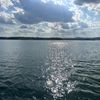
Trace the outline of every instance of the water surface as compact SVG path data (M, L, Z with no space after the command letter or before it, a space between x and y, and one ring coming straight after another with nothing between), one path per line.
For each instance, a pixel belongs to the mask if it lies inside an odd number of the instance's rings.
M100 41L52 41L34 40L36 41L28 40L0 40L0 100L100 100Z

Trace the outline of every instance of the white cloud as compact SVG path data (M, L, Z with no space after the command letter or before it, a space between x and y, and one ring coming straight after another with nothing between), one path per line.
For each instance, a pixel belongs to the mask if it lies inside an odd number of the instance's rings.
M43 22L41 23L30 25L25 24L11 25L5 25L2 27L1 25L0 27L4 29L4 31L3 29L0 33L0 37L3 36L17 36L32 37L76 37L81 36L83 37L88 36L92 34L94 35L92 31L88 29L91 29L84 23L60 23L62 22L57 23L53 22L55 23L47 22ZM88 32L90 32L89 35L88 34ZM98 34L97 32L96 34ZM94 28L95 30L95 27ZM99 27L98 28L99 30Z
M66 0L40 0L45 3L52 2L56 5L65 5Z
M1 8L2 8L8 9L9 6L13 6L13 2L12 4L11 0L0 0L0 4Z
M12 14L11 14L4 12L0 12L0 22L2 23L6 23L11 24L12 23L16 23L14 19L14 15Z
M23 9L20 8L15 6L11 0L0 0L0 23L4 23L8 24L6 23L10 24L14 23L12 24L16 23L15 15L13 14L19 13L23 13L24 12ZM15 1L19 3L19 0L17 0Z
M100 3L96 4L97 3L92 3L86 4L85 2L84 6L88 8L88 10L100 11Z

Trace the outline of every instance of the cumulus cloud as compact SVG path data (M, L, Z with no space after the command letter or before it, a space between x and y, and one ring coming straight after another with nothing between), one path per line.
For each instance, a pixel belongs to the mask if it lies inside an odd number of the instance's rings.
M18 21L22 23L28 24L32 24L44 21L53 22L69 22L73 21L72 17L73 15L71 11L61 4L60 3L62 2L55 2L51 0L47 2L44 1L46 0L1 0L0 3L0 22L3 23L3 22L5 23L9 22L7 23L13 23L15 19L15 22ZM6 18L5 15L3 19L3 16L5 12ZM8 18L10 21L10 22L7 20ZM11 18L10 16L11 14Z
M65 22L69 22L72 21L72 12L71 12L65 7L61 5L56 5L52 2L48 1L50 2L45 3L39 0L33 0L35 1L31 0L20 0L20 2L22 6L22 9L23 7L25 13L23 14L18 14L17 13L16 18L23 23L29 23L27 24L37 23L42 21L55 22L61 21Z
M23 12L23 10L15 5L14 4L11 0L0 0L0 23L11 24L12 24L16 23L15 14ZM17 0L16 0L17 2L19 1ZM17 4L17 3L16 2L16 4Z
M79 15L79 20L89 23L91 22L100 21L100 0L74 0L74 3L77 8L78 8L77 12L78 10L78 15L77 13L74 17L74 19L78 17Z
M75 2L74 0L75 4L80 5L85 5L83 6L88 7L89 10L95 10L100 11L100 0L75 0Z
M92 26L92 30L91 27L91 26L86 27L86 26L83 25L83 23L61 23L63 22L58 23L46 22L41 22L43 23L33 24L29 24L31 25L26 24L10 25L12 24L8 25L0 25L0 29L1 29L0 33L0 37L4 37L2 36L7 37L60 37L64 38L62 37L68 37L66 38L71 37L97 37L99 36L100 38L99 29L100 31L100 27L98 27ZM99 22L98 25L100 26Z
M3 12L1 13L0 14L0 23L4 23L9 24L15 23L13 14L10 14Z
M35 37L33 36L46 37L68 37L87 36L99 36L100 24L100 0L58 0L0 0L0 23L2 24L0 27L1 31L0 32L0 36L28 36ZM7 24L2 27L3 23ZM9 24L11 25L6 25ZM13 23L13 27L12 25Z
M19 23L29 24L33 24L45 21L48 22L68 22L78 21L82 22L85 21L90 21L100 20L100 0L67 0L0 0L0 22L3 23Z

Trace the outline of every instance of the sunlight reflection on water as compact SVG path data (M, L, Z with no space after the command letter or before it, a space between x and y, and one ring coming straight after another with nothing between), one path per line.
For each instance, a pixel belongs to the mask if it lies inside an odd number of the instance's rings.
M64 93L69 93L73 91L75 87L76 82L72 82L68 79L70 78L72 73L74 73L75 69L74 68L74 64L69 56L70 55L65 53L67 53L67 51L65 52L63 48L69 45L62 42L53 42L50 47L52 47L48 50L50 51L49 56L47 59L47 61L45 63L48 67L46 71L47 74L48 72L46 84L46 88L50 90L52 92L53 98L63 97L66 94Z

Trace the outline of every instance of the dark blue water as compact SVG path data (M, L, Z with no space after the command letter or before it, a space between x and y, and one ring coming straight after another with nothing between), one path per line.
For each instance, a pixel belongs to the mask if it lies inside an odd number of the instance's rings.
M21 40L23 41L17 40L0 40L0 100L100 100L100 41L48 41L29 41Z

